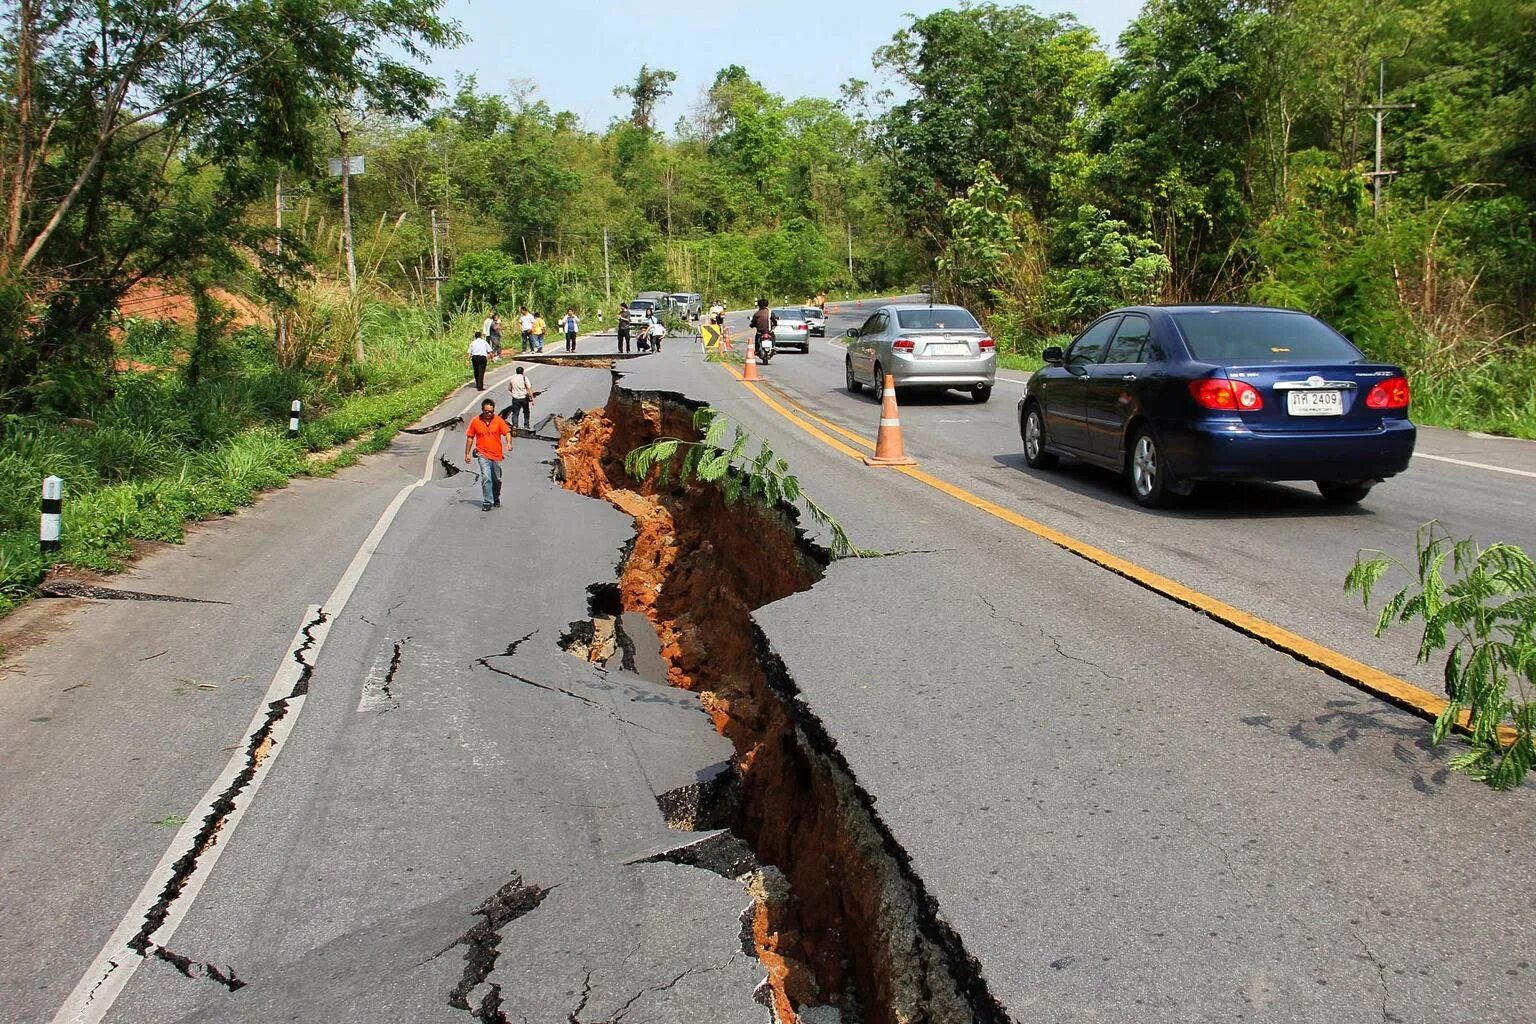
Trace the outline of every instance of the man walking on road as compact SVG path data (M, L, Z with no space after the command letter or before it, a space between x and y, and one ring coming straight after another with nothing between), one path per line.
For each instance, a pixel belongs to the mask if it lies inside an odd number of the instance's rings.
M569 306L563 321L563 326L566 342L565 350L571 354L577 352L576 341L579 329L579 319L574 308Z
M482 401L480 414L467 427L464 460L466 465L470 464L472 455L481 475L482 497L481 511L488 511L501 505L500 496L502 484L501 463L511 449L511 431L506 421L496 414L494 400L487 398Z
M488 360L492 352L491 346L482 333L477 331L468 348L468 354L473 370L475 388L480 391L485 390L484 378Z
M510 426L516 429L520 416L525 430L531 430L531 403L535 394L531 387L531 382L523 366L518 365L509 386L512 401L510 408Z

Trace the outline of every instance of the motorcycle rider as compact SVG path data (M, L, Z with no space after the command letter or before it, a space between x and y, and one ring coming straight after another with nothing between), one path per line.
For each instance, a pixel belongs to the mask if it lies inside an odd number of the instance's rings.
M777 324L777 319L770 310L768 300L760 297L757 302L757 308L751 319L751 325L753 332L754 343L767 337L771 338L773 334L773 329Z

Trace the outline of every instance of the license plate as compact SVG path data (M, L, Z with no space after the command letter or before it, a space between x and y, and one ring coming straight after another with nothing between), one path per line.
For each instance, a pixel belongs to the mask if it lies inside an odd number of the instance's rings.
M1288 392L1288 413L1294 416L1340 416L1344 413L1341 390L1303 390Z
M970 354L970 347L964 343L931 343L926 346L925 355L939 355L950 356Z

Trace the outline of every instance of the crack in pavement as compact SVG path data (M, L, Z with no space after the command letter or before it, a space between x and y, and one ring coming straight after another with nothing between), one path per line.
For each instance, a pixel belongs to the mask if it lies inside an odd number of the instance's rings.
M458 425L463 422L463 416L461 415L419 428L402 428L400 432L415 435L425 435Z
M590 968L585 971L585 975L582 993L576 1006L568 1015L567 1019L570 1024L581 1024L580 1015L587 1005L590 998L592 973Z
M1363 959L1370 963L1376 968L1381 996L1381 1013L1384 1024L1393 1024L1400 1019L1388 1010L1389 991L1386 965L1382 963L1357 929L1351 928L1351 934L1364 953Z
M1057 655L1063 659L1081 664L1093 669L1105 678L1117 682L1125 682L1125 678L1111 673L1096 662L1067 653L1063 648L1060 638L1046 632L1044 627L1038 627L1041 637L1050 641Z
M64 580L43 583L38 589L38 596L46 598L77 598L101 600L115 600L228 605L228 602L209 599L201 599L110 588Z
M313 631L328 620L329 614L323 609L300 631L305 640L292 654L302 669L289 694L269 704L267 714L261 725L249 736L246 746L246 764L214 802L188 850L174 863L171 876L156 903L146 912L143 925L127 945L146 958L154 946L153 936L165 922L172 906L181 894L196 868L199 857L217 842L219 833L235 808L238 796L253 780L262 763L271 752L274 743L272 735L278 723L286 716L292 700L307 694L315 667L304 657L317 641Z
M636 1003L643 997L668 991L685 979L696 974L706 974L721 970L728 966L734 957L734 953L731 958L714 965L706 967L691 967L675 977L664 985L647 987L638 992L623 1004L604 1022L594 1022L594 1024L620 1024Z
M568 697L594 709L603 711L616 721L636 728L652 731L647 727L623 717L613 708L601 702L562 687L539 682L512 671L489 664L493 659L513 656L519 647L530 639L540 630L536 630L513 642L501 653L476 658L474 663L494 673L504 676L534 688Z
M469 1004L469 995L488 978L500 956L501 928L535 910L556 886L545 888L525 884L520 873L514 871L509 880L473 912L483 918L442 951L460 945L466 946L465 965L462 976L448 994L448 1006L472 1013L483 1024L511 1024L502 1009L500 984L493 983L475 1008Z
M392 707L398 707L398 703L395 699L392 690L393 682L402 660L404 646L411 641L412 637L408 635L393 643L393 654L381 685L381 691L385 698L392 702Z
M155 945L152 956L172 965L179 973L190 979L203 978L221 985L232 992L242 989L248 983L238 978L233 968L227 964L222 971L214 963L206 961L196 961L189 957L176 953L161 945Z

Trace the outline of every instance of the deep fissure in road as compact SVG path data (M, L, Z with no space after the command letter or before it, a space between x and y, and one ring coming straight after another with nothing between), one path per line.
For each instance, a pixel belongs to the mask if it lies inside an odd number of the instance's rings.
M630 392L616 381L607 406L561 424L560 467L566 488L608 502L635 518L636 534L619 571L621 611L646 615L660 638L669 684L693 691L735 749L730 828L765 866L744 928L767 971L774 1009L780 1021L794 1021L800 1008L832 1004L867 1024L1010 1020L988 990L978 965L951 930L822 724L798 697L798 689L751 616L753 609L813 586L830 562L826 552L801 535L793 508L727 504L717 488L694 483L633 481L623 472L626 453L658 437L698 438L691 421L697 405L677 394Z

